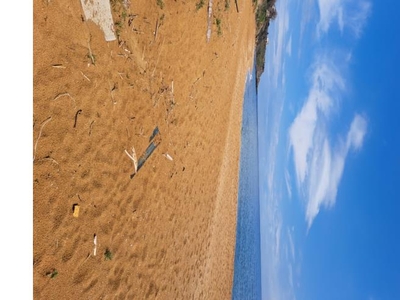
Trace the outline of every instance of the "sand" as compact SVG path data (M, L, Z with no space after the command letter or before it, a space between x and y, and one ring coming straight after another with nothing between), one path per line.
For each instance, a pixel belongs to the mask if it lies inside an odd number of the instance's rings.
M229 9L225 9L225 0L213 1L214 22L210 41L206 43L207 21L207 5L197 10L196 1L150 0L131 1L125 13L117 0L112 12L120 40L106 42L103 33L97 25L84 19L80 1L34 1L33 98L33 239L33 295L37 299L231 299L235 240L241 119L245 79L253 61L255 28L252 1L239 1L239 14L232 0ZM125 152L134 148L138 156L144 153L156 125L159 129L159 145L136 175L130 179L135 166ZM79 204L79 217L72 216L74 204ZM95 234L97 238L97 256L93 255ZM107 261L104 254L108 248L113 258ZM215 19L221 20L219 34ZM49 276L55 270L59 273L54 277Z

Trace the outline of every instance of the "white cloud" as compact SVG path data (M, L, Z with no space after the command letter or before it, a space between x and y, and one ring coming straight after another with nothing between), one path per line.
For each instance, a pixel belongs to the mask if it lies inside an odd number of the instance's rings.
M347 136L347 140L346 145L347 149L353 148L354 150L358 150L362 145L363 141L366 131L367 124L366 119L359 115L356 115L351 124L351 126Z
M330 27L332 22L337 18L339 25L342 31L344 25L343 22L343 3L342 5L343 0L318 0L319 14L320 16L318 26L318 33L324 33L328 31Z
M336 22L342 34L345 28L349 28L354 33L356 37L359 37L370 13L371 9L371 3L367 1L363 0L352 1L348 0L317 0L319 12L319 21L317 27L317 36L320 36L328 31L332 25Z
M345 81L336 67L323 59L318 59L311 77L311 87L307 98L300 112L296 117L289 130L290 145L293 151L293 157L297 178L297 186L305 199L306 209L306 219L309 228L322 207L332 207L335 203L338 188L343 172L347 155L350 150L359 150L362 146L367 127L367 121L361 115L355 115L346 136L340 139L332 147L332 141L329 135L329 131L332 124L332 113L339 110L341 99L341 94L345 89Z
M335 96L339 91L344 89L344 81L334 66L330 65L326 62L317 63L312 76L312 86L305 104L299 114L298 114L289 130L290 140L293 146L297 177L298 184L302 184L307 176L309 156L313 146L315 130L318 122L320 122L325 118L329 118L330 114L335 106L336 98Z

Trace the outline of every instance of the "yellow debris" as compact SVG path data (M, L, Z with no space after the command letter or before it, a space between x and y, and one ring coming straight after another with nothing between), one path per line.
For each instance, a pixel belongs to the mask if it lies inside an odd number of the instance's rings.
M74 204L73 215L73 216L77 218L79 216L79 212L80 206L76 204L75 206Z

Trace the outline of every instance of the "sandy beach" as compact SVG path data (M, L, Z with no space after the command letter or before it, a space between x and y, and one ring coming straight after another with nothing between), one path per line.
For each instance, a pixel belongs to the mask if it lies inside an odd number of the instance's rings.
M232 290L237 204L239 159L243 96L247 72L252 68L255 39L254 8L250 1L238 1L238 13L234 1L213 0L213 23L210 41L206 41L207 23L207 0L202 8L196 7L197 1L145 0L126 2L112 1L112 13L118 37L116 41L106 42L103 33L95 23L85 20L80 1L57 0L34 1L33 48L33 239L33 291L35 299L230 299ZM157 126L159 130L158 146L133 178L134 164L126 153L132 154L132 147L140 158L150 143L150 137ZM77 218L72 213L76 204L80 208Z

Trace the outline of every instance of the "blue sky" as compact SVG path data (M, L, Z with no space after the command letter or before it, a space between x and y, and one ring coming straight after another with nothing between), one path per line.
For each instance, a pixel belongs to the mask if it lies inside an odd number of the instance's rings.
M400 19L398 15L400 4L395 1L339 0L277 0L278 17L271 23L266 56L266 68L259 85L259 117L262 286L263 299L363 299L367 300L388 299L400 299L400 208L398 187L400 182L400 119L397 115L400 110L399 97L400 77L398 73L400 66Z

